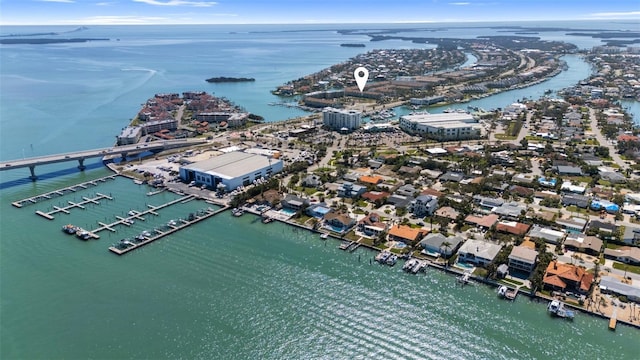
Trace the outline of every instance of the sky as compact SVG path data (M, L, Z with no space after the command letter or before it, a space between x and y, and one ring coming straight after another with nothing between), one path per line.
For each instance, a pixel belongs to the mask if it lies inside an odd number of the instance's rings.
M457 22L490 21L589 20L608 20L617 19L640 22L640 0L471 0L269 0L41 0L0 0L0 25L66 25L151 24L266 24L361 23Z

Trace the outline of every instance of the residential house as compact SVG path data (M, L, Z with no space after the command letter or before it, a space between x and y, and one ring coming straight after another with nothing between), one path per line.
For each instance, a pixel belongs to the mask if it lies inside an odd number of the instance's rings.
M364 199L373 203L378 202L383 202L391 195L387 192L381 191L370 191L363 193L361 197Z
M492 213L496 214L503 218L511 219L515 220L519 218L523 214L526 212L526 205L522 204L518 202L508 202L510 203L505 203L498 207L492 208Z
M576 206L582 208L587 208L589 204L590 200L589 197L581 195L573 194L567 194L562 196L562 198L561 202L563 206Z
M405 208L411 204L414 200L414 198L410 196L404 196L396 194L394 194L389 197L388 197L386 202L393 205L394 207L399 208Z
M634 247L625 246L616 249L612 249L606 248L604 252L605 257L618 261L629 264L636 265L640 265L640 248Z
M465 177L463 173L455 172L447 172L440 177L439 180L441 183L448 182L458 182L462 181Z
M403 225L394 225L388 230L389 240L398 241L409 244L415 244L422 239L423 236L429 232L425 229L419 229L413 228L409 226Z
M618 232L620 227L612 223L599 221L600 220L591 220L587 228L587 232L591 231L595 231L599 233L609 233L614 234Z
M334 211L327 204L323 202L324 203L316 203L309 206L305 209L306 214L312 217L319 219L323 218L326 214L332 211Z
M587 220L581 218L574 217L567 219L556 219L555 224L559 225L563 229L569 232L576 232L580 233L580 232L584 231L585 227L587 223Z
M308 199L304 199L292 194L287 194L283 200L281 202L282 207L285 208L297 211L301 209L309 204L309 200Z
M358 226L358 230L368 236L377 236L388 229L388 224L382 221L381 217L377 213L373 212L368 215L359 221L357 225Z
M436 197L428 195L420 195L414 200L412 207L412 211L417 217L431 216L437 208L438 204L438 200Z
M522 236L528 232L530 225L514 221L502 221L496 224L496 229L497 231L514 235L518 236Z
M600 292L606 294L612 294L620 296L625 296L628 300L633 302L640 303L640 288L636 286L630 285L622 282L617 278L610 276L602 276L599 283Z
M411 184L407 184L400 186L395 192L395 194L403 196L408 196L412 197L419 191Z
M600 172L600 177L604 180L606 180L614 184L618 184L626 182L626 180L625 176L617 172L607 171L603 171L605 172Z
M466 222L472 225L480 227L485 229L489 229L499 220L499 216L495 214L488 214L490 215L482 216L469 215L465 218L465 222Z
M564 182L563 182L560 189L562 193L563 193L584 194L586 191L586 187L572 184L570 181L566 181Z
M550 262L546 270L543 280L543 288L551 290L569 291L573 291L581 293L586 293L589 291L594 279L593 274L587 272L584 268L570 264L560 263L556 260Z
M354 184L351 182L344 182L338 190L338 196L340 197L355 198L361 195L366 191L366 187L360 185Z
M459 212L453 208L448 206L446 207L442 207L436 210L434 214L435 216L448 219L451 220L455 220L459 217Z
M523 272L530 273L535 267L537 261L538 253L537 251L524 246L514 246L508 258L508 265L510 269Z
M474 195L473 198L474 203L478 204L481 208L488 210L490 210L496 207L502 206L504 204L504 200L500 198L488 197L487 197L480 195Z
M325 214L323 218L325 222L325 228L330 230L341 234L346 233L349 229L355 225L355 219L351 218L348 214L335 212L330 212Z
M541 239L548 243L553 244L558 244L562 242L566 235L566 233L562 231L555 230L535 224L531 228L531 230L528 235L532 239Z
M317 188L322 185L322 181L321 181L319 176L314 174L308 174L302 181L302 186L310 188Z
M493 261L503 246L481 240L469 239L462 245L458 251L458 261L462 261L472 263L479 266L485 266Z
M447 258L456 252L463 242L464 240L457 236L447 237L440 233L431 233L424 237L420 242L421 247L428 253L434 254L437 253ZM448 242L448 246L444 246L442 245Z
M274 189L269 189L258 195L254 197L256 204L260 205L275 206L282 203L282 196L278 190Z
M554 169L559 175L576 176L581 176L583 175L582 171L580 167L564 165L556 165Z
M589 236L585 234L581 233L569 233L564 242L565 249L573 251L581 252L595 256L599 255L602 249L603 241L597 237L593 236Z
M365 176L361 176L358 180L359 182L365 185L372 185L374 186L379 184L383 182L383 178L379 176L373 176L363 175Z
M513 185L508 188L509 193L512 194L519 196L524 198L532 196L534 194L534 190L529 188L517 185Z
M621 240L626 243L631 245L640 243L640 228L626 225L624 228L625 230L623 235L622 236Z

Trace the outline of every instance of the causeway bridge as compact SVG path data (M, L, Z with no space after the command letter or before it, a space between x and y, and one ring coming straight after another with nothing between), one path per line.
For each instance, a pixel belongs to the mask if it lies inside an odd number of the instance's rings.
M206 139L178 139L174 140L167 140L118 146L88 150L34 157L0 162L0 171L4 171L28 167L31 173L30 179L35 181L37 177L35 173L35 167L39 165L44 165L72 161L77 161L79 170L85 170L84 161L85 159L118 155L125 159L130 154L134 154L148 151L153 152L157 152L173 148L187 147L206 143Z

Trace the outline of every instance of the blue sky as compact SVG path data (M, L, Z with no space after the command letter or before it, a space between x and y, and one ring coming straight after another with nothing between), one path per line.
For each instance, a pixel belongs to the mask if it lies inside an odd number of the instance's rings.
M47 25L52 24L71 25L122 24L201 24L294 23L344 23L496 21L622 19L640 22L640 0L484 0L480 1L470 0L288 0L220 0L216 1L202 0L0 0L0 25Z

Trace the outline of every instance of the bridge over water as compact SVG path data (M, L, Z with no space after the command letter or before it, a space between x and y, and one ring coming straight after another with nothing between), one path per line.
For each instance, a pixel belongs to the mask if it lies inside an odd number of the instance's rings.
M78 167L81 171L85 169L84 162L85 159L118 155L124 158L130 154L140 153L148 151L153 152L157 152L169 149L197 145L206 143L205 139L178 139L174 140L159 141L111 147L57 154L5 161L0 162L0 171L4 171L28 167L31 173L30 179L36 181L35 167L39 165L44 165L72 161L78 161Z

